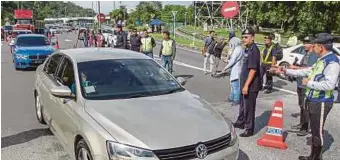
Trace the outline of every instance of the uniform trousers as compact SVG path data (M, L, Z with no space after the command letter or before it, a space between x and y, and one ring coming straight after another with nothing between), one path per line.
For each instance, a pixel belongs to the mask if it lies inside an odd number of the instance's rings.
M255 124L254 126L255 120L255 116L256 100L259 92L253 92L249 91L247 95L242 95L241 98L239 110L239 114L237 119L236 124L243 126L244 126L245 130L247 131L254 132Z
M299 130L303 130L308 131L309 119L309 113L308 108L305 101L306 101L306 92L305 94L306 90L306 89L301 87L297 87L298 101L298 103L300 107L300 119L301 129Z
M261 67L261 75L262 79L263 77L266 73L266 79L265 88L269 90L273 89L273 75L267 71L271 68L271 65L269 64L262 64Z

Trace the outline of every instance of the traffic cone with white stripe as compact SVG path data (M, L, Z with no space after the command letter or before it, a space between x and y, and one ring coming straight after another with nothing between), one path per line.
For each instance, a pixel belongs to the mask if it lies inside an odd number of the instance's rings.
M274 103L274 107L270 117L266 132L264 136L257 141L257 144L263 146L267 147L271 147L281 149L287 149L287 145L284 141L283 134L283 102L281 101L277 101Z

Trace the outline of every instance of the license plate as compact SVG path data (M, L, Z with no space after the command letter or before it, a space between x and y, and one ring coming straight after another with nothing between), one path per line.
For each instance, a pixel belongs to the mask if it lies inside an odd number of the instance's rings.
M34 60L33 63L43 63L43 60Z

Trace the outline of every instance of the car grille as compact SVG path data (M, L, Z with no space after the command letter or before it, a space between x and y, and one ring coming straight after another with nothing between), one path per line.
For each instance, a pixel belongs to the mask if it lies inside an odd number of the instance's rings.
M47 55L37 55L39 56L35 55L31 55L30 54L29 59L46 59L47 57Z
M155 150L153 151L156 156L161 160L186 160L193 159L197 158L196 153L196 147L199 145L197 144L193 144L195 145L191 145L182 147L167 149L159 150ZM231 135L229 134L228 134L224 136L213 140L201 143L198 144L203 144L207 147L208 151L208 155L219 151L224 149L228 147L231 139Z

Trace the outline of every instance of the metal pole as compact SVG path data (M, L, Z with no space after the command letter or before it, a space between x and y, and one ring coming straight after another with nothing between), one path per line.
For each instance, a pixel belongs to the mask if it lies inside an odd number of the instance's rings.
M116 10L116 8L115 1L113 1L114 10Z
M185 28L187 24L187 12L185 12Z
M174 15L173 24L173 32L174 36L173 34L175 40L176 35L175 31L176 23L176 15L177 11L172 11L173 17Z
M98 1L98 14L102 13L100 11L100 1ZM98 19L99 25L99 30L101 30L101 23Z
M196 21L197 17L196 8L196 1L194 1L194 13L195 11L194 15L195 13L194 18L194 28L193 41L193 46L195 46L195 42L196 30Z

